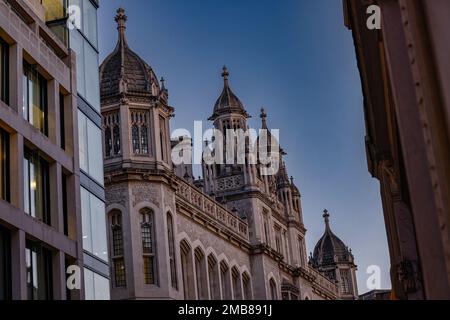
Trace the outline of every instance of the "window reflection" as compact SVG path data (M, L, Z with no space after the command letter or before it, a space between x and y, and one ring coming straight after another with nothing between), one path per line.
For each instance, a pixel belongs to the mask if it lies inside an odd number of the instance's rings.
M53 299L52 284L52 256L51 252L32 242L28 242L26 246L25 253L27 287L27 296L28 300L49 300Z
M45 12L45 21L47 25L60 40L67 46L68 44L68 40L67 17L68 19L67 10L67 0L41 0L41 3L44 8Z
M83 243L83 249L89 252L96 257L104 261L108 261L107 243L106 234L106 223L105 206L103 202L83 188L81 188L81 199L82 221Z
M9 103L8 99L9 93L9 69L9 47L5 41L3 41L0 37L0 100L6 103L7 104Z
M102 136L101 129L98 127L80 111L78 111L79 142L80 164L80 168L94 179L101 185L104 185L103 164L103 152L101 152L102 148Z
M50 200L49 193L49 164L37 154L25 148L24 161L24 209L27 214L49 225L50 225L50 219L49 204Z
M109 280L101 275L95 273L88 269L84 269L85 289L85 299L89 301L96 300L110 300L110 293Z
M48 126L47 103L47 82L45 78L39 74L35 66L31 65L24 61L23 84L23 118L26 120L42 133L48 136Z
M0 128L0 199L8 201L10 200L10 180L9 173L10 169L9 162L9 136L7 132Z

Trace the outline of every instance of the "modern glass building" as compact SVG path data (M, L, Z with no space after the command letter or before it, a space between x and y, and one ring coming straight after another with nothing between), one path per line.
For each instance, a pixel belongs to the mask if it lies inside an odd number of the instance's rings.
M78 96L77 104L78 110L78 130L80 170L82 225L85 273L85 284L86 300L109 299L109 275L105 212L105 200L103 166L102 145L102 139L100 105L98 36L97 19L98 0L69 0L68 9L72 23L69 33L69 47L76 52L77 77L76 77ZM76 16L80 13L80 18Z
M98 73L97 18L98 0L1 0L0 5L0 299L37 300L58 299L109 299L109 275L104 197L101 128ZM80 273L76 273L74 278L67 274L68 267L79 266ZM67 281L76 286L75 290L68 290Z

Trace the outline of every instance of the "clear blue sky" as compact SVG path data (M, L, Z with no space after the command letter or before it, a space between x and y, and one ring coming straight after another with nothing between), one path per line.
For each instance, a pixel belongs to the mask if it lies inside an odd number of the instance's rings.
M305 224L308 229L307 242L309 252L324 232L322 212L325 207L330 211L333 231L353 250L359 268L358 275L360 291L366 292L366 270L369 265L379 265L382 270L382 287L390 288L388 251L378 183L368 174L364 143L364 120L361 89L351 34L343 25L342 0L226 0L102 0L99 15L100 52L102 60L116 46L117 32L113 18L118 7L123 6L128 14L127 36L130 46L153 67L158 76L166 77L171 104L176 110L176 116L171 123L171 129L184 128L192 130L194 120L206 120L212 113L213 106L222 89L221 67L225 64L229 67L231 87L243 102L248 112L254 116L249 125L260 128L259 110L263 106L268 110L270 127L280 129L281 143L288 154L287 161L290 175L294 176L301 193Z

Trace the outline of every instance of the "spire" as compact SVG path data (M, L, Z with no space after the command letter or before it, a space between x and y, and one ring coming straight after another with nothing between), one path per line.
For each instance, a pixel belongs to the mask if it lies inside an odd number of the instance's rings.
M325 209L324 212L323 217L325 221L326 229L328 232L330 229L330 225L329 221L330 215L327 209Z
M268 129L267 124L267 114L264 108L261 109L261 113L260 117L262 120L262 129L266 129L266 130Z
M224 66L223 69L222 76L224 80L224 86L227 87L228 87L229 83L229 72L226 66Z
M117 28L119 36L119 42L125 45L126 41L125 37L126 23L128 19L128 18L125 14L125 10L121 7L116 11L117 13L116 17L115 15L115 20L117 24Z
M125 48L127 45L125 36L126 24L128 18L125 14L125 11L121 6L116 12L115 20L117 24L118 36L118 42L116 50L119 50L121 59L120 72L121 77L120 92L123 93L127 91L127 85L124 79L125 69Z
M208 119L211 121L215 121L220 115L229 114L240 114L246 118L250 118L244 107L242 103L239 99L232 91L229 84L229 76L230 74L227 67L225 65L222 69L222 73L221 76L223 77L224 85L222 92L215 104L214 109L213 115Z

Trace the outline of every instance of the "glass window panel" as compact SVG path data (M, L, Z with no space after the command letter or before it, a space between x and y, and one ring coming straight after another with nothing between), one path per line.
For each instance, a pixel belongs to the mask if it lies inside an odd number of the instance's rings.
M4 200L9 201L10 195L10 187L9 170L10 172L9 163L9 137L8 133L1 129L0 130L0 199Z
M91 214L92 230L96 230L92 234L92 238L93 244L92 246L93 254L104 261L108 261L107 244L106 227L106 223L105 204L91 193L90 197L91 203Z
M82 35L75 29L70 32L70 45L72 49L76 52L77 74L77 89L78 93L84 97L86 96L85 72L84 53L84 40Z
M24 166L24 212L50 226L49 201L49 196L48 192L49 188L48 183L49 172L48 165L40 156L25 149Z
M45 10L45 16L46 22L62 19L65 17L66 13L66 1L64 0L42 0L42 4Z
M100 112L100 98L99 75L99 65L97 52L86 42L84 46L85 64L85 77L86 91L84 96L94 109Z
M84 269L85 290L85 299L89 301L95 300L94 280L94 273L91 271L87 269Z
M109 281L108 279L104 277L94 273L94 284L95 300L110 300L110 288Z
M110 288L108 279L89 270L84 268L85 288L85 299L89 301L98 300L110 300Z
M41 76L39 74L35 68L24 62L23 87L23 118L44 134L47 134L47 84L45 79Z
M94 46L97 47L98 43L97 42L97 11L93 4L88 0L84 0L83 5L83 32L85 35Z
M81 188L81 200L82 222L83 244L83 249L87 251L92 252L92 239L91 220L90 197L89 192L83 188Z
M51 284L52 280L51 252L44 249L39 245L32 243L27 243L25 251L26 274L27 288L27 296L28 300L51 300L53 296Z
M93 122L87 119L87 128L88 160L88 164L89 170L87 171L93 179L94 178L102 187L104 183L103 162L103 155L102 148L103 150L102 140L102 136L101 129L96 126Z
M106 223L105 204L99 199L90 193L81 186L81 199L82 221L83 243L83 249L91 253L95 256L105 261L108 261Z
M7 43L5 42L0 38L0 100L1 100L7 104L9 103L8 99L9 93L9 57L9 47Z
M80 164L80 168L87 173L89 173L88 160L88 156L87 135L87 119L85 115L80 111L78 111L78 116L79 138L79 142Z

